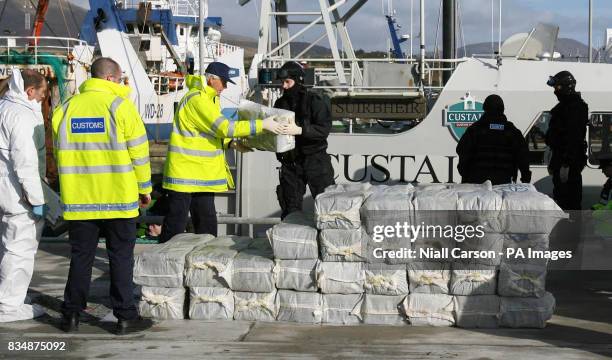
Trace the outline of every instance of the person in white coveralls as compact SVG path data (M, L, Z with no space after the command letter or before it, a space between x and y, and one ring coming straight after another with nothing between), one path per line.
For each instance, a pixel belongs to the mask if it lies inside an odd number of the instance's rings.
M35 256L44 222L43 216L44 198L41 178L45 176L45 154L44 127L41 109L41 103L47 92L47 81L40 73L29 69L19 71L15 68L9 81L8 90L0 99L0 285L0 322L8 322L35 318L45 313L42 307L25 303L27 292L33 272Z

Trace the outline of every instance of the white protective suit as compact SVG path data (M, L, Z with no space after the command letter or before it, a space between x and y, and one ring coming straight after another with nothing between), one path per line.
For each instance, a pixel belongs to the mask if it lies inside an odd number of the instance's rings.
M29 319L45 314L41 306L24 303L33 272L35 256L44 222L32 213L32 207L45 204L41 180L44 175L45 144L44 139L44 128L40 102L28 100L20 70L14 70L9 83L9 90L0 100L0 241L0 322L5 322Z

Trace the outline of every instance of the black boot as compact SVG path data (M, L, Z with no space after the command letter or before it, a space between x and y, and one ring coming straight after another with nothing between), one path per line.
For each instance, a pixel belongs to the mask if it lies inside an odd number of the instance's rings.
M123 335L136 332L143 331L152 327L153 323L152 319L146 319L139 317L139 318L128 320L123 320L119 319L117 323L116 330L116 335Z
M79 314L77 313L71 313L70 315L66 315L64 314L62 318L61 327L62 330L69 333L78 331L79 323Z

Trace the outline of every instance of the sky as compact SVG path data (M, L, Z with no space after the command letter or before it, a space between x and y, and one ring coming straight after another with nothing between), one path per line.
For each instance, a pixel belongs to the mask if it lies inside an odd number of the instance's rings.
M588 40L588 8L589 0L502 0L502 38L521 32L529 32L539 21L561 25L560 37L572 38L586 44ZM362 8L348 23L349 33L355 49L376 50L386 50L389 37L385 18L383 14L383 4L387 4L389 0L369 0ZM491 41L491 5L495 5L495 39L497 39L499 4L500 0L458 0L460 9L460 19L466 44ZM209 16L222 16L224 24L224 32L256 38L259 25L258 13L261 0L252 0L243 7L239 6L237 0L209 0ZM410 14L411 2L414 2L413 44L416 53L418 48L419 10L419 0L396 0L391 2L395 10L398 23L402 25L401 34L409 34L411 19ZM604 42L605 29L612 26L612 0L592 0L594 8L593 42L595 46L602 46ZM435 37L441 0L425 0L426 18L426 41L430 49L435 42ZM287 0L291 11L318 9L318 0ZM323 28L319 26L310 30L297 40L303 41L312 41L322 34ZM88 0L70 0L87 8ZM438 43L441 43L441 33L438 34ZM356 0L347 0L347 4L354 3ZM346 9L350 5L344 5L339 9ZM289 30L295 32L299 28L293 28ZM410 44L404 50L409 50Z

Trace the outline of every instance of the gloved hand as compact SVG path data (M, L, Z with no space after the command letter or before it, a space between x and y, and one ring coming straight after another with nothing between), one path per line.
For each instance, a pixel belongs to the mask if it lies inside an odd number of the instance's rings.
M230 148L231 148L239 152L244 153L249 152L253 152L253 149L245 145L239 140L232 140L230 143Z
M45 215L47 210L45 205L44 204L42 205L33 206L32 209L34 215L39 218L43 218Z
M559 175L561 183L567 183L569 176L569 170L570 170L569 166L562 166L559 171Z
M276 134L280 134L281 128L281 124L276 121L276 116L271 116L263 120L263 129L273 133Z
M302 133L302 128L298 126L294 123L287 123L289 124L284 124L282 125L281 134L288 135L301 135Z

